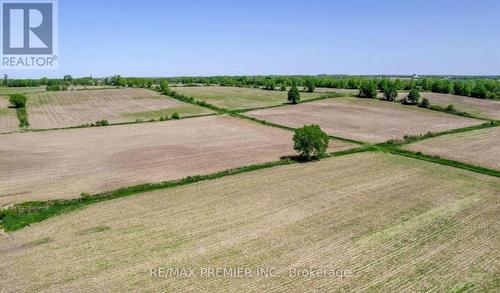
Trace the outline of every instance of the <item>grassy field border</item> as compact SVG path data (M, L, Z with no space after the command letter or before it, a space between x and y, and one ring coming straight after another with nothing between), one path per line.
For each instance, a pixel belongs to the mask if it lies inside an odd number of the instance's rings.
M389 153L412 158L444 165L475 172L478 173L489 175L489 176L500 177L500 171L470 164L452 160L442 158L438 156L432 156L424 154L420 152L416 152L405 150L398 148L394 148L392 149L388 149Z
M22 107L20 108L16 108L16 115L19 122L19 127L22 129L28 128L30 124L29 124L27 111L26 107Z

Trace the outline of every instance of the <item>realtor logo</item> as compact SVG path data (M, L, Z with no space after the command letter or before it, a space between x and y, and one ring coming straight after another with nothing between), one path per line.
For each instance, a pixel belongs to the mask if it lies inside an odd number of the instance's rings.
M40 68L44 69L57 67L57 1L53 0L38 1L34 0L30 1L8 1L6 0L2 2L2 63L2 68L11 69L33 69Z

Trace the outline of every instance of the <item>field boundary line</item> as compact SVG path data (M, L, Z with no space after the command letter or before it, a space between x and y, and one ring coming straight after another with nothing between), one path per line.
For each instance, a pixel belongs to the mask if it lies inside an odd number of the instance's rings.
M387 152L393 154L417 159L425 161L453 167L470 171L487 175L496 177L500 177L500 170L491 169L458 161L443 158L436 156L432 156L417 152L414 152L397 148L387 149Z
M342 93L337 93L333 92L331 93L326 93L322 94L318 97L299 101L297 104L301 104L319 101L321 100L332 99L343 97L352 97L352 94ZM231 110L230 111L234 113L244 113L252 111L268 109L294 105L295 104L287 103L281 103L283 104L269 106L250 108Z
M410 135L406 136L401 140L396 139L394 140L390 140L386 142L378 144L373 145L383 147L386 146L390 146L392 147L397 146L399 147L419 142L424 140L431 139L437 137L455 134L458 133L473 131L483 129L498 127L500 126L500 121L494 120L490 120L492 121L487 122L477 125L460 128L453 129L440 132L429 132L425 134L419 135Z

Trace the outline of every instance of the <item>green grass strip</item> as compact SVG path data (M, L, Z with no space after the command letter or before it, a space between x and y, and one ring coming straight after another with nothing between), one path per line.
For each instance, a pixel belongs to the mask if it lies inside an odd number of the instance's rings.
M23 108L16 108L16 113L19 123L19 127L21 128L25 128L29 127L29 124L27 114L26 107L21 107Z
M401 140L390 140L384 143L375 145L381 147L388 146L390 147L395 146L401 146L413 143L432 138L446 135L477 130L494 127L500 126L500 122L495 120L491 120L491 121L478 125L461 128L453 129L435 133L429 132L425 134L419 135L407 135Z
M301 104L313 102L321 100L337 98L342 97L348 97L352 96L352 94L346 93L337 93L333 92L331 93L326 93L318 97L299 101L298 104ZM244 113L252 111L267 109L280 107L293 105L293 104L286 102L288 103L284 103L276 105L260 107L231 110L232 113Z
M496 177L500 177L500 171L473 165L457 161L442 158L438 156L432 156L426 155L421 153L404 150L397 148L392 149L388 148L386 150L390 153L412 158L435 163L439 164L453 167L484 174Z

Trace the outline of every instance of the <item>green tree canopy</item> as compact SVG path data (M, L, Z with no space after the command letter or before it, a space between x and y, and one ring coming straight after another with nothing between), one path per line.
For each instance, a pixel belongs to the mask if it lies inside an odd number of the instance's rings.
M362 83L360 87L358 96L362 98L376 98L377 94L377 86L375 82L373 81L366 81Z
M314 125L305 126L296 130L293 137L294 145L294 149L305 159L309 160L313 157L318 158L318 159L324 156L328 147L329 139L328 135L324 132L323 132L319 126L312 124Z
M404 101L405 104L411 105L415 105L419 103L420 97L420 92L416 89L411 89L409 93L405 100Z
M289 91L288 94L288 101L293 104L297 104L300 100L300 92L297 87L296 85L293 85Z
M384 100L391 101L395 101L398 95L398 92L395 86L391 85L387 85L389 86L385 87L384 92L383 90L384 96Z
M315 85L314 81L311 79L307 79L305 82L305 87L307 92L311 93L314 92L316 86Z
M21 94L13 94L9 96L9 101L13 107L18 108L24 108L26 104L27 99L25 95Z

